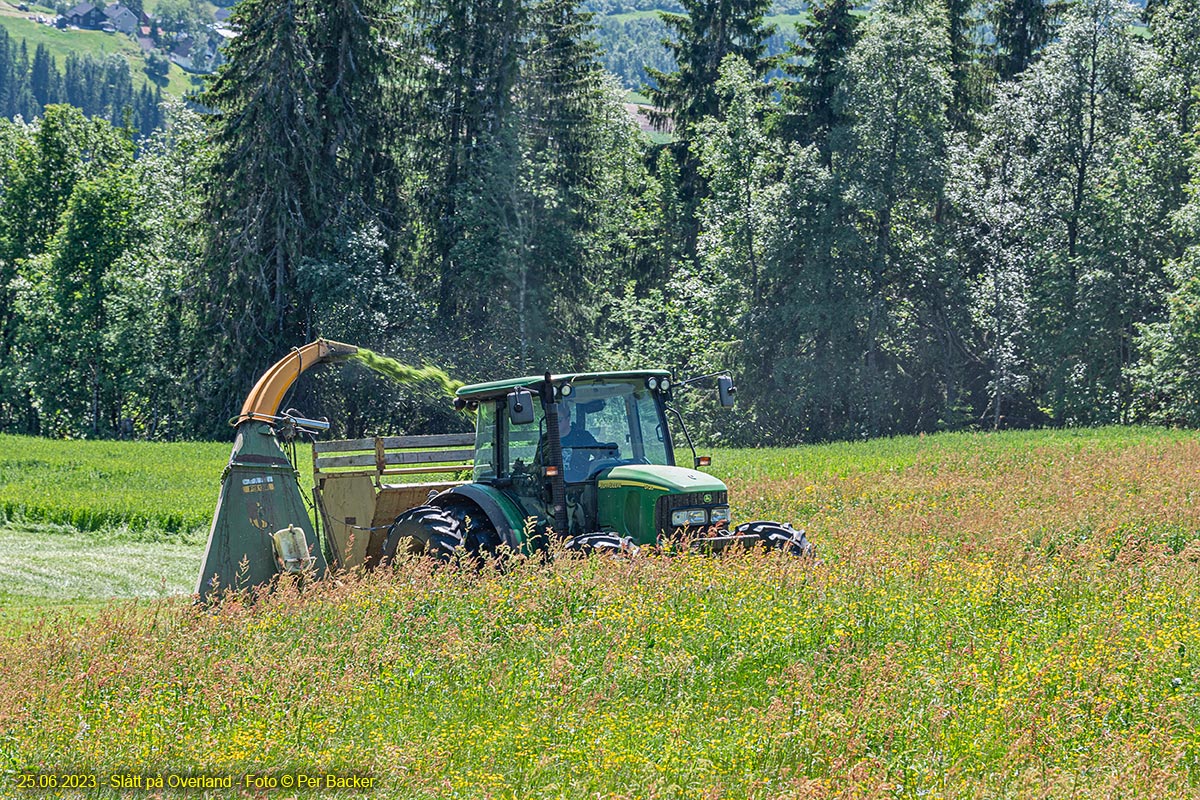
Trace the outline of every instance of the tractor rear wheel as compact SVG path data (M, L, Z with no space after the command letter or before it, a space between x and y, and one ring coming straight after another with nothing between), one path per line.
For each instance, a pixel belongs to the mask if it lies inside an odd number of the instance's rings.
M426 555L439 561L449 561L456 549L463 546L464 540L460 522L442 509L431 506L418 506L409 509L399 515L389 528L383 544L383 563L391 563L399 556L407 554Z
M467 552L478 555L497 556L502 540L495 526L485 513L477 505L459 502L448 505L443 510L456 521L463 536L463 545Z
M732 532L737 535L751 535L758 536L763 544L770 549L778 549L791 554L803 557L812 556L815 548L809 543L803 530L796 530L790 524L771 521L755 521L738 525Z

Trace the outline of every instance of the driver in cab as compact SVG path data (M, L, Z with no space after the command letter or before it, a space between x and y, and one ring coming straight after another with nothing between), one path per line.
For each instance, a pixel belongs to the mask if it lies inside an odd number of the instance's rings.
M559 409L558 425L564 464L564 479L568 482L576 482L586 479L589 465L598 452L600 445L593 435L582 425L578 426L574 425L575 404L568 400L562 402Z

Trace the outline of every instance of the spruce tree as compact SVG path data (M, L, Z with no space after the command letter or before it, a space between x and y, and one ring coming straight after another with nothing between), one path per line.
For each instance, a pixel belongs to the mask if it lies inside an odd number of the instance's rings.
M394 180L390 166L388 147L393 121L392 72L396 56L392 51L396 34L391 4L377 0L332 0L314 5L308 44L315 67L314 87L320 133L319 148L326 162L324 168L334 175L343 188L351 186L351 191L338 191L327 198L326 224L332 227L387 215L395 200L388 180Z
M498 198L494 186L486 197L477 196L483 185L503 174L513 174L515 89L520 72L521 40L527 26L525 7L517 0L479 4L466 0L417 0L400 28L405 34L400 84L403 97L397 123L405 141L404 156L409 181L406 191L413 199L418 227L426 232L427 242L417 252L408 276L415 282L436 286L437 317L448 326L461 314L477 322L485 317L487 303L480 303L480 290L492 286L504 247L495 237L501 208L488 200Z
M796 25L798 41L790 46L788 54L795 64L790 77L782 81L780 110L776 117L775 130L786 139L818 145L828 164L829 151L828 142L829 134L842 121L834 97L844 78L844 57L854 45L856 19L852 13L854 6L853 0L816 0L809 8L809 19Z
M671 130L677 138L673 147L680 172L680 192L685 211L681 236L682 249L687 256L695 256L699 205L708 192L699 172L699 161L691 150L697 125L706 118L723 119L723 103L716 88L721 62L729 55L737 55L747 63L756 77L765 76L773 61L765 57L766 41L774 32L773 26L764 24L763 17L771 8L771 0L682 0L683 14L659 12L669 36L663 43L675 60L676 68L673 72L646 69L654 84L647 90L657 110L652 117L661 130Z
M0 115L10 119L14 114L13 104L15 77L13 70L13 47L6 29L0 26Z
M30 84L35 100L41 107L59 101L55 79L58 75L54 60L44 44L39 44L36 48L30 75Z
M26 40L22 39L17 47L13 63L14 88L12 117L19 115L28 121L36 117L41 110L34 97L29 83L30 65L30 59L28 54Z
M981 61L984 54L980 41L983 37L979 29L984 20L977 12L978 0L944 0L948 25L951 69L950 73L953 86L949 115L951 127L956 130L967 130L973 127L973 114L986 107L986 91L983 65Z
M519 357L522 367L562 360L571 352L581 356L590 329L592 300L589 278L603 268L585 246L608 199L596 195L606 159L601 153L608 145L601 137L606 103L603 75L592 35L591 15L579 10L579 0L540 0L529 10L530 34L522 62L518 93L520 100L517 132L520 163L512 216L513 269L508 278L516 290L513 294L514 315L533 324L522 324L523 341ZM532 313L536 308L548 308L549 314Z
M1023 72L1035 59L1040 51L1051 39L1053 32L1052 17L1045 0L999 0L993 8L990 21L994 30L994 64L995 72L1001 80L1010 80Z
M312 336L311 305L297 277L306 260L324 255L347 208L360 209L373 201L363 164L371 165L384 124L374 106L381 103L383 48L391 45L380 24L388 6L374 0L341 0L334 4L310 0L246 0L238 5L230 20L240 34L227 45L226 60L201 101L215 110L214 135L217 151L206 215L214 235L207 254L206 321L216 346L208 355L208 373L214 398L227 412L265 364ZM227 348L241 349L246 342L258 342L254 357L231 357ZM229 377L228 362L238 363L241 369ZM225 301L231 295L242 299L235 307Z
M206 214L214 233L206 259L206 282L201 288L206 333L211 342L204 392L218 407L201 409L214 431L214 419L227 419L237 401L263 367L307 338L307 302L297 294L295 274L299 261L309 253L320 225L324 195L333 188L323 174L314 85L314 65L303 28L305 0L244 0L230 18L239 34L228 46L227 60L201 101L216 111L213 139L218 148ZM230 376L229 364L238 365Z

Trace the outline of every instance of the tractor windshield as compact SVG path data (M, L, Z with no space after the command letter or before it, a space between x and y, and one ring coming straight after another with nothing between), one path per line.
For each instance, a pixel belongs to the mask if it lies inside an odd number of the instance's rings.
M563 455L564 478L569 484L585 481L601 469L622 464L672 465L673 457L661 401L640 379L609 380L578 380L572 384L572 393L559 404L559 426ZM513 424L503 412L504 400L497 400L496 408L480 406L476 452L476 477L481 479L539 474L544 465L546 441L545 413L540 402L535 405L535 420L526 424Z
M581 481L603 468L629 463L668 465L670 461L665 421L658 398L640 381L581 382L574 383L572 395L560 405L560 429L567 483Z

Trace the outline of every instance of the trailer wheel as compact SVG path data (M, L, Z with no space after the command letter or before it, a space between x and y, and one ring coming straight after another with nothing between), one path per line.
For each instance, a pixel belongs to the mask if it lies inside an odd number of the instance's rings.
M409 554L426 555L439 561L449 561L456 549L462 547L464 543L462 528L459 521L442 509L431 506L418 506L401 513L389 528L383 546L383 563L390 563L399 555Z
M815 548L809 543L803 530L796 530L790 524L771 521L755 521L738 525L732 532L737 535L751 535L758 536L764 545L771 549L778 549L791 554L803 557L813 556Z

